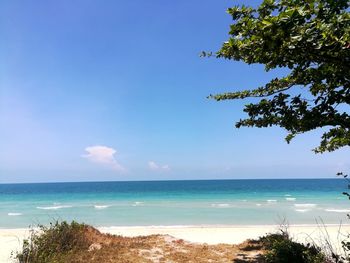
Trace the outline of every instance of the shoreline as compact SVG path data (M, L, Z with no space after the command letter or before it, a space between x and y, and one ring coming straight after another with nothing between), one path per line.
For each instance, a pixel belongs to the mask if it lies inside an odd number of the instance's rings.
M88 224L98 229L111 228L149 228L153 229L162 228L215 228L247 228L270 227L278 227L284 224L249 224L243 225L245 224L202 224L180 225L182 224L176 225L114 225L110 226L96 225ZM350 227L350 223L342 224L344 223L332 223L318 224L316 223L312 224L306 223L308 224L287 224L288 227L314 227L319 226L334 227L338 226ZM9 230L13 231L20 230L28 230L33 228L27 227L0 227L0 231L5 231Z
M219 243L234 244L238 244L243 242L248 239L256 239L268 233L276 233L282 226L277 225L186 225L164 226L114 226L104 227L102 226L96 227L100 232L130 237L154 235L155 234L168 235L194 243L221 244ZM318 224L301 224L299 225L289 225L287 229L293 239L302 243L314 242L320 246L325 246L324 241L325 237L329 239L332 244L338 249L341 240L345 239L345 234L350 233L350 224L326 224L322 225ZM0 263L11 262L10 259L11 252L20 249L23 241L30 233L30 228L0 228L0 244L2 248L0 252Z

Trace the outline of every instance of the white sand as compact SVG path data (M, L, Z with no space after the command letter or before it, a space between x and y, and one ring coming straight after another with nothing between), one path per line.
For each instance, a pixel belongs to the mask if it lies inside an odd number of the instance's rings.
M162 226L146 227L142 226L128 227L100 227L99 229L101 232L132 237L141 235L162 234L166 234L189 241L194 242L213 244L223 243L236 244L240 243L248 239L253 239L268 233L272 233L278 231L278 226L265 225L259 226L168 226ZM313 225L294 225L289 227L289 232L294 240L302 242L315 242L323 247L325 238L328 235L333 245L339 244L341 240L345 239L345 234L350 232L350 225L343 225L340 229L338 225L327 225L326 228ZM23 239L30 234L28 229L0 229L0 263L11 262L11 252L20 249Z
M0 229L0 263L11 262L11 252L16 251L21 248L23 239L29 236L29 230L27 229Z

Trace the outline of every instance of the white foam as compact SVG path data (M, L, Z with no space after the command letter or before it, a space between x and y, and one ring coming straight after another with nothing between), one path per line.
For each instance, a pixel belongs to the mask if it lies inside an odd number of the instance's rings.
M330 208L332 209L325 209L325 211L329 212L344 213L349 213L350 211L350 209L334 209Z
M137 201L133 203L132 206L139 206L143 205L144 202Z
M59 206L54 206L42 207L38 206L40 207L36 207L37 209L46 210L56 210L64 208L70 208L73 206L61 205L57 205Z
M292 196L290 194L285 194L284 196L288 197Z
M295 201L296 199L297 198L293 198L289 197L290 198L284 198L288 201Z
M307 212L310 210L308 209L295 209L296 212L301 212L302 213Z
M303 207L307 208L308 206L308 208L312 207L316 207L318 205L310 203L306 203L304 204L294 204L295 207Z
M220 203L222 204L214 204L210 205L213 207L224 208L230 207L230 204L224 203Z
M262 204L258 203L257 202L256 206L262 206Z
M97 209L104 209L109 207L109 205L94 205L94 208Z
M23 214L21 213L10 213L12 212L8 213L8 216L20 216Z
M277 202L277 200L273 200L271 199L266 201L269 203L273 203Z

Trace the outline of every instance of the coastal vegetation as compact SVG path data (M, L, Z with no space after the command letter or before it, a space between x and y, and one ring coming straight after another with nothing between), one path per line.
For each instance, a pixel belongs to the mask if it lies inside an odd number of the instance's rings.
M319 129L323 132L319 145L312 150L316 153L331 152L346 146L350 146L350 117L349 113L350 95L350 18L349 10L350 2L346 0L309 0L305 1L295 0L264 0L258 7L240 6L231 7L226 11L231 15L233 22L230 26L229 38L216 53L208 52L203 52L201 56L208 57L214 56L228 60L241 61L248 64L263 64L266 71L282 68L288 72L285 76L274 78L263 86L259 87L209 96L215 100L258 99L255 103L249 102L243 110L249 115L246 119L241 119L236 123L236 127L264 127L279 126L287 131L286 140L288 144L297 135ZM292 253L301 249L297 243L276 242L272 247L278 248L278 252L270 254L271 258L277 257L279 252ZM350 243L348 239L341 242L346 255L341 256L333 253L332 257L335 262L349 262ZM311 259L305 262L318 262L319 259ZM337 175L348 177L341 172ZM343 194L350 198L349 193L345 192Z
M218 58L239 61L249 64L263 64L266 71L281 68L288 72L284 77L277 77L260 87L208 96L218 101L251 98L258 98L258 102L246 104L244 111L249 115L246 119L241 119L236 123L236 127L263 127L278 126L284 128L288 133L285 140L289 143L296 135L322 128L323 133L320 144L313 150L317 153L332 151L350 145L350 116L348 111L350 103L350 16L349 12L350 2L346 0L309 0L305 1L295 0L264 0L261 5L256 8L245 6L236 6L227 10L233 20L229 33L229 38L215 54L211 52L203 52L202 56L210 56L214 55Z
M48 227L40 226L31 232L29 239L25 240L21 251L16 254L16 260L20 263L52 263L115 262L192 262L196 263L207 262L233 262L238 263L249 262L272 263L311 263L334 262L327 259L326 255L315 245L297 243L292 240L286 232L266 235L257 240L249 240L238 245L221 244L215 245L192 243L165 235L157 235L134 237L124 237L101 233L91 226L74 222L68 223L64 221L52 223Z
M321 249L315 245L311 244L304 244L296 242L291 239L288 234L284 233L277 234L270 234L260 238L259 240L263 247L266 252L263 257L265 263L286 263L290 262L307 263L319 263L332 262L331 259L327 259L327 256L323 253Z
M31 262L43 263L46 262L64 262L64 258L72 256L76 252L82 250L87 250L90 244L87 234L90 229L87 225L78 223L74 221L70 223L64 222L66 221L60 222L56 221L55 223L50 223L50 226L39 225L37 229L32 229L29 238L24 240L22 251L16 255L16 257L20 263Z

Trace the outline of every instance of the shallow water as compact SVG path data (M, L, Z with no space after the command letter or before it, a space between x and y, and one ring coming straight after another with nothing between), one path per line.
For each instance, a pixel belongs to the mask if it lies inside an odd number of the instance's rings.
M219 180L185 181L120 182L57 183L29 184L0 184L0 228L7 228L28 227L29 225L44 224L54 220L76 220L98 226L186 225L247 225L278 224L285 218L292 224L314 224L317 220L329 224L349 223L346 216L350 211L350 201L341 193L347 190L347 183L341 179L287 179L285 180Z

